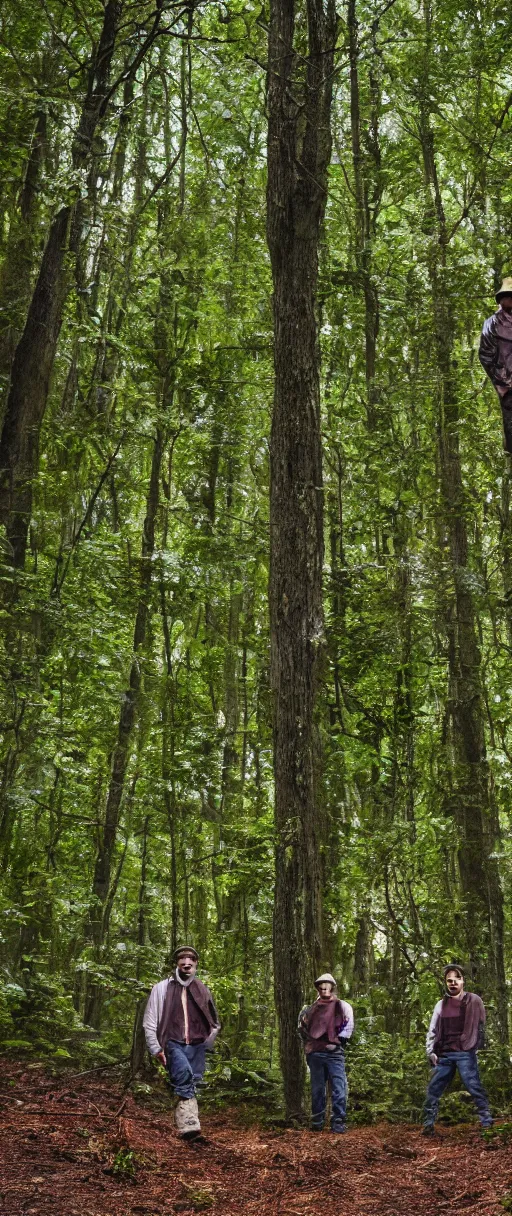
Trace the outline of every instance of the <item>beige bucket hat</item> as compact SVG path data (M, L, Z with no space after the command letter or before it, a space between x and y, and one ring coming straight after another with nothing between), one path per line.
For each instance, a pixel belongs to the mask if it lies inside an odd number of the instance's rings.
M328 973L321 974L314 982L316 988L322 983L329 983L335 988L337 987L337 983L332 974Z
M498 303L502 295L512 295L512 277L510 276L504 278L500 289L496 292L495 297Z

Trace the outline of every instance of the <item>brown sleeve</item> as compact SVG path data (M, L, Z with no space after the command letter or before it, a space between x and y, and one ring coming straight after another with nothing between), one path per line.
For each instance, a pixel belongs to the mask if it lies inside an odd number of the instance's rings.
M495 387L504 386L502 380L497 373L497 366L499 357L498 340L495 330L494 315L484 323L481 335L479 347L479 359L486 373Z

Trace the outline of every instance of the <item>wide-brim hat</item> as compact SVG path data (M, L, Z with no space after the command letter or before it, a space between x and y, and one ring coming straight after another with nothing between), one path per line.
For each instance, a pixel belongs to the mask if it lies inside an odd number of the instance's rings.
M314 982L316 988L322 983L329 983L335 988L337 987L337 983L332 974L328 973L321 974Z
M506 277L503 279L501 287L495 294L496 301L499 302L500 298L504 295L512 295L512 276L510 277Z
M186 945L182 945L177 947L173 954L173 960L176 964L179 958L185 954L188 954L194 957L195 961L197 962L199 958L198 954L194 947Z

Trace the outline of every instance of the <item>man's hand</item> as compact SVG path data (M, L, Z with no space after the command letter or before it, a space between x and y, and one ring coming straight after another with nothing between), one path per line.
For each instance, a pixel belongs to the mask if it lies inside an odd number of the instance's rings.
M158 1052L155 1057L162 1065L162 1066L166 1067L166 1060L165 1053L162 1051Z
M434 1053L430 1053L428 1058L432 1067L436 1067L438 1063L438 1058L436 1054Z

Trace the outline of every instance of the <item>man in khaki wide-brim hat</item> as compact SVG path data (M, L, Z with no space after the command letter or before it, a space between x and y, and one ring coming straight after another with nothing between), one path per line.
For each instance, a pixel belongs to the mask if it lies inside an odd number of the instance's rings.
M505 452L512 457L512 276L504 278L502 284L495 297L499 306L497 311L485 321L481 335L479 351L480 362L497 391L500 401L502 413Z

